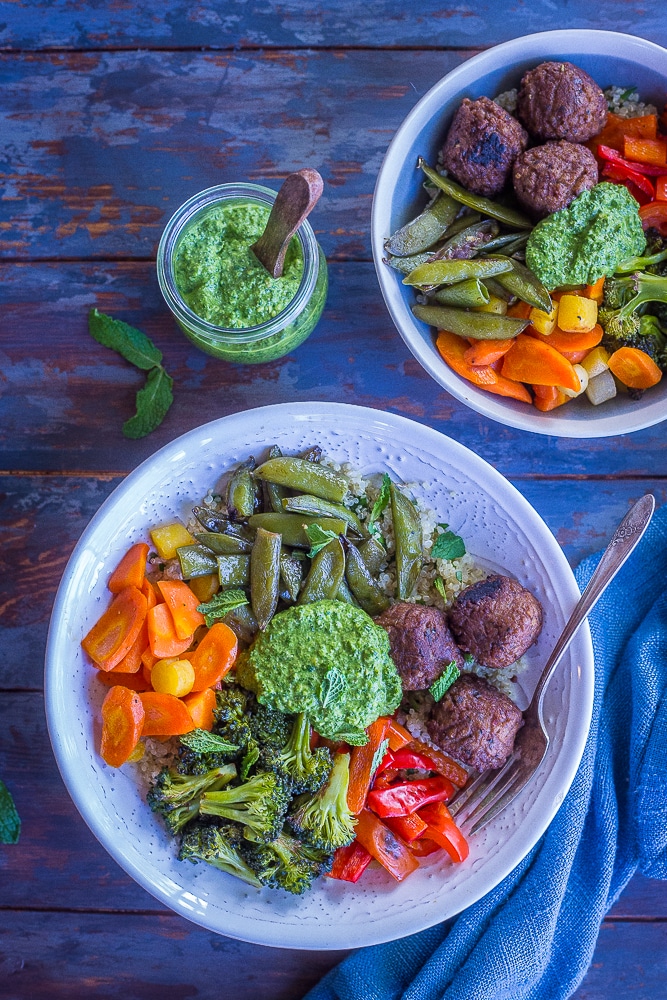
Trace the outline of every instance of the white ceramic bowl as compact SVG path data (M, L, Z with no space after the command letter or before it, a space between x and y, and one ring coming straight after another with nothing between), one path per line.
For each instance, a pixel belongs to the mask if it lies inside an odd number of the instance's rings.
M641 99L663 109L667 87L667 51L654 43L626 34L593 30L558 30L516 38L475 56L440 80L418 103L399 128L388 149L379 174L374 195L372 217L372 248L380 285L390 314L407 346L429 374L451 394L481 414L513 427L556 436L590 438L623 434L656 424L667 417L667 378L634 403L625 394L594 408L584 396L550 413L542 413L533 406L493 395L462 379L447 366L436 351L433 330L413 316L410 306L414 299L414 290L402 284L402 276L383 262L385 239L419 212L425 203L422 172L416 168L419 154L434 165L452 117L464 97L493 96L518 85L523 72L543 61L564 58L586 70L602 88L612 85L637 85Z
M498 472L461 445L424 426L394 415L342 404L300 403L271 406L226 417L195 429L161 449L126 478L95 515L72 554L57 595L51 621L46 658L46 705L50 737L63 779L81 815L107 851L142 886L181 915L215 932L265 945L310 949L339 949L367 945L408 935L451 916L483 896L516 866L546 829L571 783L583 751L591 715L593 686L592 646L587 628L582 629L552 682L547 696L547 714L553 740L539 775L508 810L471 842L470 858L457 867L438 855L399 886L380 869L369 869L357 886L322 878L303 898L251 887L210 867L178 862L172 841L140 795L131 764L119 769L108 768L98 755L100 706L105 693L80 648L80 640L110 601L105 581L129 544L147 538L147 528L176 516L186 519L227 467L275 442L288 454L317 443L334 461L349 461L364 472L388 471L394 478L415 484L437 514L464 537L472 554L490 569L505 569L535 593L545 608L545 624L538 645L530 650L523 682L528 693L579 594L573 575L554 537L526 500Z

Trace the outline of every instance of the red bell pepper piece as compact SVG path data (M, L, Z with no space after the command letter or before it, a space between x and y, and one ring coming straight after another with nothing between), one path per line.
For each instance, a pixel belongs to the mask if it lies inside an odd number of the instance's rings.
M455 823L449 811L442 801L425 806L418 815L428 824L424 836L434 841L447 851L453 862L463 862L469 855L469 846L464 836Z
M394 769L400 770L405 769L416 769L428 771L438 771L431 759L424 754L411 750L410 745L405 746L391 755L390 759L388 754L380 765L381 769L385 766L390 766ZM387 764L384 763L388 760Z
M373 813L365 808L359 815L355 829L357 840L399 883L419 867L419 862L403 841L399 838Z
M657 177L656 182L656 199L659 201L667 201L667 175Z
M352 749L350 760L350 771L347 800L350 811L356 816L361 811L365 804L373 776L373 763L375 756L383 742L390 721L388 717L380 717L367 728L368 739L367 743L361 746L357 746Z
M615 163L606 163L602 171L602 176L607 178L613 181L622 183L629 182L645 194L652 200L655 196L655 190L653 184L644 174L625 166L621 166Z
M326 875L334 879L356 883L372 860L372 855L356 840L350 844L335 851L332 870Z
M397 783L385 789L374 789L369 793L367 801L369 808L382 818L388 817L407 816L430 803L451 799L455 791L453 784L447 779L439 775L438 776L412 781Z
M659 176L665 173L665 166L659 166L631 160L624 157L616 150L604 145L597 146L597 151L600 158L612 164L632 170L643 174L646 176Z
M373 783L373 789L384 789L389 787L397 777L398 773L395 769L388 767L376 776Z
M639 215L644 229L654 228L658 230L661 236L667 236L667 202L656 201L642 206L639 210Z
M427 829L428 825L416 812L407 816L401 817L390 817L385 820L386 824L390 829L404 840L408 844L422 836Z

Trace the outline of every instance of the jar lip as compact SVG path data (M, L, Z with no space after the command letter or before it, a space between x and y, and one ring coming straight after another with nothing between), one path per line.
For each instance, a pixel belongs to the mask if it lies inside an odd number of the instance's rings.
M296 293L285 308L269 320L252 327L234 328L220 327L198 316L185 302L176 285L173 268L173 257L179 239L187 226L199 215L218 204L233 200L241 200L259 203L271 208L278 192L265 186L249 182L230 182L204 189L187 199L169 219L161 236L157 253L157 273L161 291L171 310L177 319L203 333L221 340L238 343L255 341L278 333L297 319L309 301L317 283L319 268L319 247L313 230L308 220L304 220L296 233L302 249L304 265L302 278Z

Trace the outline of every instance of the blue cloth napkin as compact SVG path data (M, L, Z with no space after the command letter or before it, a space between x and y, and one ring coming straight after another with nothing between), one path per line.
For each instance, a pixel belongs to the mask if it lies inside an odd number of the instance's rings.
M596 606L590 618L596 665L595 701L589 738L574 783L546 834L521 864L492 892L452 920L405 939L361 950L345 959L310 992L305 1000L564 1000L572 995L585 975L593 955L601 921L636 871L653 878L667 879L667 505L655 514L644 538ZM600 557L587 558L575 571L582 591Z

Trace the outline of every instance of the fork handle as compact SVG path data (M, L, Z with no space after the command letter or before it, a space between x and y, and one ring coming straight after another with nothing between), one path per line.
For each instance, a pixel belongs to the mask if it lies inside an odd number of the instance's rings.
M538 705L541 713L541 704L544 691L548 684L555 669L581 624L588 615L606 588L639 542L649 524L655 508L655 498L648 493L635 503L615 531L596 568L572 613L545 666L537 685L528 711Z

